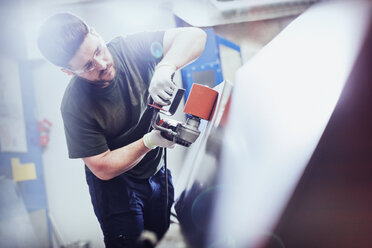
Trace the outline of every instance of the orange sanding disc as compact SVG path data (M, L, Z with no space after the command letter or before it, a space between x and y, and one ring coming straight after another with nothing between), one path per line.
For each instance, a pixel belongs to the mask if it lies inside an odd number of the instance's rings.
M206 120L211 120L213 116L214 108L218 96L218 92L204 85L193 83L191 90L184 109L185 113L193 115Z

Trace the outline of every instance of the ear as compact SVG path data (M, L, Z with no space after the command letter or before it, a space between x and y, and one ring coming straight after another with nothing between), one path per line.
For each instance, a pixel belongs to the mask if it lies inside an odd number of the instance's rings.
M65 73L69 76L73 75L75 74L67 69L63 68L61 68L61 71Z

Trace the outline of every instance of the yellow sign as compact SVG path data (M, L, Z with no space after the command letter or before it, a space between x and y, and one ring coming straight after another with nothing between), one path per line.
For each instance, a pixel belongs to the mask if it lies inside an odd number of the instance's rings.
M13 180L17 182L17 181L34 180L36 179L36 171L34 163L29 163L21 164L19 159L17 158L11 158L12 171L13 175Z

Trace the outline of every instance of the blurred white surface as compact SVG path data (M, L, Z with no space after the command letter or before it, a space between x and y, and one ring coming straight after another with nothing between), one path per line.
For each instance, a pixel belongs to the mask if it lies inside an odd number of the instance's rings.
M314 6L294 21L271 42L237 72L228 124L226 130L222 156L222 179L220 183L225 186L218 199L210 233L210 243L215 247L260 247L267 238L276 234L271 232L296 186L313 152L332 113L358 54L367 28L370 5L365 2L354 1L344 2L337 1L319 4Z

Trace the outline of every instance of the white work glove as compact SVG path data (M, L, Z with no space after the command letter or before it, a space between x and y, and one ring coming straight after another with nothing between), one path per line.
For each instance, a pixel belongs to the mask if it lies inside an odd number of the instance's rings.
M150 149L153 149L159 146L159 147L174 148L176 142L170 141L162 137L159 130L152 130L152 131L148 133L143 136L143 141L145 146Z
M160 64L156 66L152 79L149 86L149 93L152 98L154 102L162 106L169 105L173 92L176 87L175 83L172 80L173 74L174 74L176 70L176 66L170 64L160 63Z

